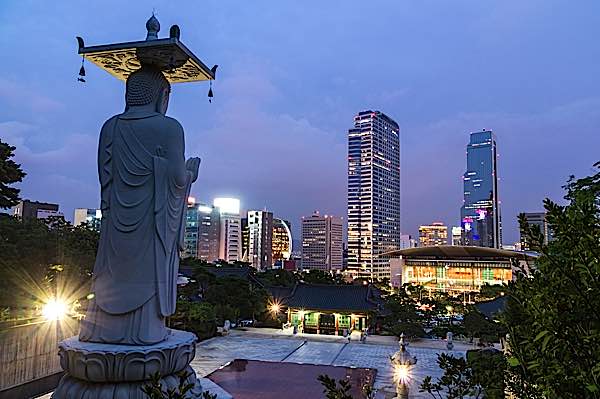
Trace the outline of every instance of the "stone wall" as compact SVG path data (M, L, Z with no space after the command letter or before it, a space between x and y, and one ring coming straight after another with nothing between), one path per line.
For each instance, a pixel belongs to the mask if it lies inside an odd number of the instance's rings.
M77 321L69 319L58 321L40 321L10 328L0 331L0 393L5 390L62 372L59 361L58 350L58 342L66 338L77 334L79 326Z

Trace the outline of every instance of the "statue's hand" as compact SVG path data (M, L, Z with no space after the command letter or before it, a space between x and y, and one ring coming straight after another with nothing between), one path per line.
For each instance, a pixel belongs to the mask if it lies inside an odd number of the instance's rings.
M192 182L195 182L198 176L198 172L201 159L197 157L191 157L193 158L189 158L186 162L186 170L190 172L191 172L192 178Z

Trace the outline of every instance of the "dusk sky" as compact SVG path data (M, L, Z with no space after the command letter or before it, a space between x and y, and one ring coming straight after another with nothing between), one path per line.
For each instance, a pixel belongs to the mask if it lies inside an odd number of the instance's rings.
M518 241L516 215L522 211L541 211L543 198L562 199L562 186L570 175L587 176L600 155L600 1L519 0L415 1L223 1L46 1L2 0L0 4L0 42L3 52L0 79L0 138L17 147L16 157L28 174L21 186L23 198L58 203L67 218L72 220L74 207L96 207L100 204L95 157L101 123L124 108L124 83L86 61L87 84L75 82L80 65L75 36L82 36L87 46L145 39L145 23L155 8L164 38L172 24L180 25L182 42L208 65L219 64L213 104L207 102L208 83L174 84L168 114L180 121L186 131L186 155L202 157L199 178L193 188L193 196L205 202L217 196L239 196L245 209L269 209L278 217L289 219L297 233L301 217L315 210L344 217L346 213L347 132L358 110L380 110L396 120L401 127L402 232L417 234L418 225L440 220L450 226L459 224L466 146L471 132L486 128L496 132L499 154L499 186L505 245Z

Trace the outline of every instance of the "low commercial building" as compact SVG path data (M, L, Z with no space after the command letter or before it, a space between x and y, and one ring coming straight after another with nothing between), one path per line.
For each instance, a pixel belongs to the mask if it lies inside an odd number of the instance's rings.
M287 317L289 324L297 326L299 332L335 335L342 335L345 329L349 334L352 330L363 331L370 327L374 317L382 307L378 292L372 285L331 285L309 284L297 284L289 295L282 298L274 297L283 306L287 307Z
M391 252L391 285L397 288L406 283L423 285L427 290L456 293L469 292L477 292L484 284L497 285L508 283L513 277L513 269L530 257L522 252L510 251L492 248L465 246L436 246L432 247L414 248Z
M34 219L46 219L47 217L54 216L62 217L63 215L59 210L59 205L57 204L26 200L21 200L13 209L13 215L18 218L23 220Z

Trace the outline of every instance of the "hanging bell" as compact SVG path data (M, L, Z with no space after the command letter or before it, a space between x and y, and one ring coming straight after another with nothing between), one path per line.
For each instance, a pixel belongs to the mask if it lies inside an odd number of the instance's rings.
M212 98L214 97L212 89L212 83L211 81L211 86L209 88L208 97L209 99L209 103L212 103Z
M83 65L80 67L79 76L84 76L86 75L84 66Z

